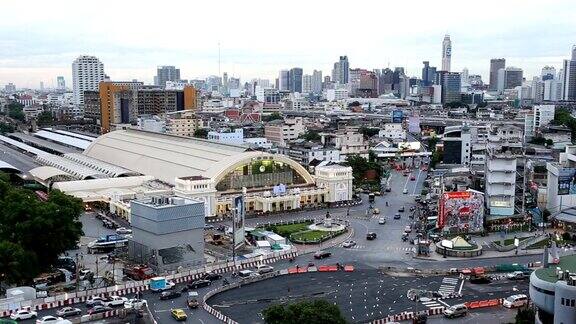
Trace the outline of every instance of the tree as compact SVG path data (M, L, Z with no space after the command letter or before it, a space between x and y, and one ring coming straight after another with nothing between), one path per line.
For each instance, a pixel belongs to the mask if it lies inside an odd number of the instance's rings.
M283 118L280 113L276 112L274 112L268 116L263 116L262 119L264 121L270 121L283 119Z
M318 131L312 130L308 130L308 131L299 136L299 137L308 141L319 141L321 140L321 136L320 136Z
M10 283L24 283L31 280L38 273L48 270L60 255L67 250L75 246L82 234L82 225L79 220L83 207L81 200L67 195L57 190L51 192L47 201L40 201L32 191L13 187L0 176L0 259L5 257L7 261L0 262L0 272L3 276L1 280ZM9 267L16 266L20 271L18 275Z
M379 133L379 129L378 128L366 127L363 126L359 128L359 132L362 133L365 139L368 139L375 135Z
M15 127L11 125L3 122L0 122L0 134L2 134L14 132Z
M23 122L25 121L25 115L23 111L24 106L23 105L16 102L12 102L6 106L6 108L8 112L8 116L18 121Z
M535 318L536 314L533 308L527 308L525 309L519 308L517 314L515 318L515 324L534 324L535 322Z
M337 306L332 304L325 300L307 300L287 305L273 305L269 307L262 312L266 323L271 324L300 324L304 323L309 324L323 324L327 323L336 324L342 324L347 323Z
M542 137L533 137L529 142L529 143L539 145L544 145L546 143L546 139Z
M42 111L37 117L37 121L38 125L42 126L47 125L51 125L54 121L54 119L52 113L48 111Z
M553 146L554 143L552 139L546 139L546 145L549 146Z
M376 174L376 179L373 179L379 183L380 183L380 179L383 173L383 170L381 165L375 161L370 161L364 158L359 155L355 154L347 157L345 164L352 167L353 176L353 180L356 185L360 184L365 178L367 171L374 170Z
M194 137L198 138L202 138L206 139L208 136L208 130L204 128L198 128L200 129L196 129L194 133Z

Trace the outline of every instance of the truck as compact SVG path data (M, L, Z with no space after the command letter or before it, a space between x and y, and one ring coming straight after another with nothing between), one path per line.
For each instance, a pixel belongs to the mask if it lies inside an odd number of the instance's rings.
M111 251L117 248L124 247L128 245L128 239L122 236L115 234L111 234L109 235L103 236L96 240L88 243L88 252L91 253L96 252L96 253L100 252Z
M462 273L465 274L466 270L470 276L469 282L476 284L486 284L491 282L491 281L490 277L486 276L485 268L481 267L474 267L476 268L462 270Z
M132 265L134 266L130 266L123 269L123 274L127 277L131 279L139 281L140 280L144 280L153 278L155 275L153 270L149 267L145 265Z
M169 281L164 277L153 277L155 278L151 278L149 283L150 289L153 292L160 292L171 289L176 285L173 282Z

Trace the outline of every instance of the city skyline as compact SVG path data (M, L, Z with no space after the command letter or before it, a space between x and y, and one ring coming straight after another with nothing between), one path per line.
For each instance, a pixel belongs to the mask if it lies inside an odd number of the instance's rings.
M14 83L19 87L37 88L42 81L46 87L56 87L56 76L64 76L67 84L71 84L71 62L80 55L94 55L106 65L106 73L114 80L137 80L152 84L156 66L173 65L180 68L184 79L202 78L218 74L218 42L221 47L221 71L245 81L254 78L266 78L274 81L280 70L301 67L307 75L315 69L328 76L339 56L348 55L351 68L372 69L401 66L412 76L419 76L423 60L430 61L431 66L441 67L442 40L445 34L450 34L454 49L450 70L458 72L467 67L471 74L481 74L484 80L488 79L491 58L505 57L508 65L523 68L527 77L538 75L543 66L551 65L559 70L576 40L571 37L576 27L569 14L575 5L566 1L554 1L552 5L536 10L514 4L490 2L474 11L481 21L456 19L434 20L434 24L424 29L418 24L406 23L404 15L387 15L387 25L400 26L401 33L381 32L382 26L378 19L362 21L364 28L373 33L359 33L345 26L330 31L320 27L320 23L333 21L333 17L341 15L352 17L364 14L365 8L334 5L299 3L282 9L285 15L297 15L312 25L318 24L319 33L309 33L304 27L278 25L276 19L277 11L272 11L262 2L251 3L259 12L258 28L241 28L234 12L241 12L240 5L232 2L204 3L174 13L173 20L157 21L163 27L156 30L133 28L123 29L121 33L111 33L101 21L122 21L127 26L141 26L155 19L155 7L143 7L138 17L125 17L121 15L133 4L127 3L115 4L115 11L103 11L106 5L95 8L89 17L58 9L72 7L72 2L65 2L58 8L39 1L31 1L36 10L30 13L25 23L15 15L0 15L0 84ZM449 7L451 16L464 17L469 11L463 3L449 2L445 6L414 12L411 21L425 20L443 13L444 7ZM217 11L220 19L214 20L214 15L198 16L195 25L212 27L201 29L190 39L190 28L173 22L186 19L186 12L199 9L203 11ZM402 10L402 5L371 3L370 12L393 12ZM25 11L30 4L7 1L5 13ZM294 35L291 41L280 40L279 36L288 32ZM279 40L272 46L261 39L274 40L276 36ZM121 23L111 23L114 28L122 29ZM217 10L223 4L228 10ZM549 22L548 17L554 17L554 23ZM499 11L492 10L497 3Z

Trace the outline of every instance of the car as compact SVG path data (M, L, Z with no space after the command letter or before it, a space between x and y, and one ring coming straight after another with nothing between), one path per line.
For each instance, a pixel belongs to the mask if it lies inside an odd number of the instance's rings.
M527 277L525 273L521 271L513 271L515 272L509 273L507 274L507 278L510 280L519 280L526 279Z
M399 212L404 212L405 211L405 207L403 206L399 208L398 211Z
M94 274L91 270L87 269L82 269L81 271L80 269L78 274L79 280L88 280L89 278L94 276Z
M403 189L403 194L407 194L408 193L408 189Z
M218 280L222 278L222 275L210 272L206 272L202 277L202 279L213 281Z
M63 319L62 317L57 317L49 315L45 316L44 316L41 318L36 320L36 324L55 323L57 323L64 320Z
M131 234L132 234L132 230L124 227L120 227L116 229L116 233L120 235Z
M187 316L183 309L171 309L170 311L171 315L175 320L180 321L185 321L187 318Z
M386 187L385 190L387 192L391 192L391 188L390 187Z
M82 311L78 308L69 307L65 307L56 311L56 315L64 318L69 317L81 315Z
M20 309L22 310L18 310L10 315L10 319L15 320L23 320L35 318L37 317L37 312L36 312L32 310Z
M380 214L380 210L378 208L374 208L372 212L374 213L372 214Z
M331 256L331 252L321 250L316 252L315 251L314 258L316 259L320 259L327 258Z
M247 269L243 270L242 270L238 272L238 276L244 278L252 276L255 273L251 270Z
M400 213L396 213L394 216L394 219L401 219L401 217Z
M468 312L468 307L464 304L457 304L446 308L443 312L444 316L447 318L453 318L457 317L466 316Z
M139 309L146 306L147 305L147 301L143 299L128 299L124 304L124 308L127 309Z
M368 232L366 235L366 239L369 240L375 240L377 238L377 234L373 232Z
M516 294L518 295L514 295L510 296L503 301L503 306L509 308L520 307L524 306L528 303L528 299L527 295L523 294Z
M406 233L411 233L412 231L412 230L411 226L407 225L406 224L404 231Z
M342 247L346 248L350 248L356 245L356 242L352 240L348 241L345 241L342 245Z
M386 224L386 218L383 217L379 218L378 223L378 224L382 225Z
M204 279L199 279L188 283L188 285L187 285L189 289L196 289L209 286L213 283L211 282L213 281Z
M409 174L410 173L404 172L403 175L405 177L407 177Z
M123 306L128 300L128 298L124 297L116 296L112 296L102 301L102 305L110 307L121 306Z
M409 210L411 212L415 211L416 208L413 206L411 206Z
M416 180L415 176L411 176L410 179L411 181L415 181Z
M89 307L97 305L101 305L105 298L98 296L90 296L86 301L86 306Z
M274 268L272 266L268 265L258 265L256 268L256 272L260 274L262 274L269 273L274 271Z
M213 230L215 229L214 225L210 224L206 224L204 227L205 230Z
M88 309L87 313L90 315L102 313L113 310L111 307L100 305L95 305L95 306L89 309Z
M160 300L167 300L171 299L178 298L181 296L181 292L172 290L170 291L163 291L160 295Z

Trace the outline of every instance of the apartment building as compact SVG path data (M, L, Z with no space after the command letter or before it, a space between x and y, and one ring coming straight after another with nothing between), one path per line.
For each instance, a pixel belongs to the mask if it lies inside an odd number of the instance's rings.
M276 120L272 121L265 125L264 136L273 143L278 146L285 147L288 142L295 140L301 135L306 132L306 128L301 117L297 117L292 119L280 120Z

